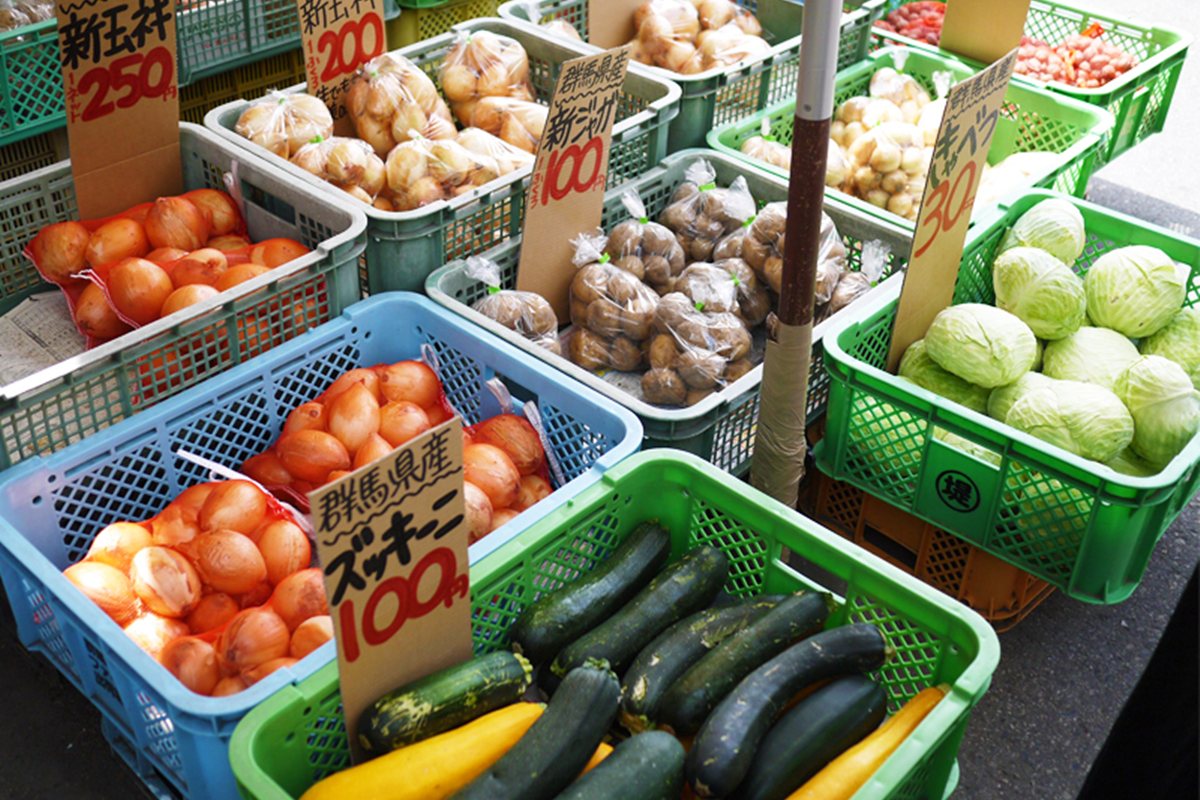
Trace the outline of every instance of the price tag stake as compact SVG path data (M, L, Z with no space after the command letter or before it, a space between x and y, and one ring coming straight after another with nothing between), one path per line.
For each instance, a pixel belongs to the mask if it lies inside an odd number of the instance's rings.
M335 134L353 136L355 131L344 106L344 93L360 67L386 51L383 0L296 0L306 69L308 92L322 100L329 109L334 120Z

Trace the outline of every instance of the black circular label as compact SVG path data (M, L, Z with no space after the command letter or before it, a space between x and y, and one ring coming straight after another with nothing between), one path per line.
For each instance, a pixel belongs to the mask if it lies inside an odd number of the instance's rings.
M951 509L963 513L974 511L980 505L980 492L974 481L962 472L952 470L948 470L938 474L936 487L939 498Z

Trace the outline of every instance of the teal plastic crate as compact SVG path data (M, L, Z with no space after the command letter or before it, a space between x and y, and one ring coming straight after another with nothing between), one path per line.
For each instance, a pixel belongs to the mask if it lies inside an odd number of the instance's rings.
M225 188L224 173L236 175L234 186L242 195L249 234L257 240L286 235L307 244L314 251L236 288L0 388L0 471L32 455L52 453L180 392L217 372L240 363L333 318L361 297L357 265L366 243L366 221L359 211L330 204L323 193L284 179L259 159L230 145L199 126L181 122L180 141L185 188ZM44 282L21 251L43 226L78 217L69 161L64 161L0 184L0 315L35 293L60 290Z
M370 294L395 290L420 291L427 276L450 259L469 257L521 231L525 207L525 190L532 170L527 166L462 196L403 212L385 212L355 199L330 184L249 142L235 131L236 121L248 102L241 99L214 109L206 118L205 126L236 147L257 153L287 180L317 187L339 205L360 209L368 218L368 243L361 277ZM620 97L610 153L608 182L611 187L641 175L666 155L668 122L678 113L679 89L672 84L646 74L629 71ZM537 31L499 19L479 19L455 27L456 33L484 30L514 38L522 44L529 57L532 81L540 101L549 102L562 63L585 53L582 46L561 41ZM394 51L415 63L436 79L436 73L458 34L449 33ZM286 91L305 91L302 84Z
M788 0L735 0L739 5L757 13L764 30L764 37L772 47L767 56L746 61L728 69L715 69L693 75L685 75L656 67L631 63L631 69L641 70L678 85L682 91L680 113L671 126L668 152L673 153L685 148L702 147L706 131L762 109L778 101L795 96L798 76L800 39L804 4ZM513 0L500 6L501 16L530 26L553 19L562 19L573 25L586 42L588 37L588 0ZM871 34L871 26L885 0L869 0L863 3L845 3L839 37L838 65L843 68L866 56ZM599 48L586 44L590 52L599 52ZM532 18L535 7L537 18Z
M944 798L957 783L956 754L972 709L986 691L999 658L999 645L994 632L976 613L701 460L687 454L657 451L636 455L605 473L598 483L471 568L473 633L477 655L508 647L507 630L520 611L539 596L593 570L642 520L657 519L671 532L673 559L700 545L719 547L731 561L727 591L740 596L825 588L841 595L827 626L865 622L879 626L896 652L891 661L871 676L887 691L890 712L928 685L949 684L950 692L854 796L855 800L895 798ZM246 716L234 732L229 755L243 796L252 800L292 800L321 778L347 766L348 754L335 663L304 681L285 688Z
M1103 38L1138 58L1137 66L1115 80L1095 89L1083 89L1056 82L1043 82L1015 74L1013 80L1042 87L1071 98L1107 109L1115 118L1115 126L1101 154L1102 163L1106 163L1154 133L1162 131L1193 36L1178 29L1112 16L1070 4L1031 0L1024 35L1055 44L1069 35L1082 32L1096 22L1104 28ZM877 29L873 33L882 44L902 43L954 56L929 44ZM908 2L914 0L888 0L881 16Z
M477 18L498 16L498 0L398 0L402 8L402 13L388 24L388 44L394 48L403 47L444 34L457 25Z
M671 447L697 454L734 475L748 470L754 447L762 370L760 365L738 380L689 407L674 409L650 405L618 386L560 356L556 356L472 309L473 304L486 293L486 287L466 274L464 261L451 263L431 274L425 288L431 298L510 342L527 353L551 365L633 411L644 425L646 447ZM619 195L629 187L636 189L653 219L668 205L673 191L680 184L689 165L706 158L716 170L718 184L727 185L739 176L745 177L752 195L760 203L787 200L786 183L730 157L702 150L691 150L673 155L629 185L606 193L603 222L606 230L628 216ZM844 243L851 269L859 269L863 243L877 239L891 248L885 276L904 268L911 246L911 234L897 226L841 206L828 204L825 210L833 220ZM823 334L836 316L856 313L853 306L814 326L806 416L810 423L824 412L828 380L821 363ZM521 241L516 239L482 254L500 264L503 288L515 288Z
M1083 197L1091 175L1102 165L1101 154L1114 120L1105 110L1028 85L1010 83L989 150L988 162L994 164L1013 153L1042 150L1060 154L1053 167L1034 177L1032 184ZM788 172L741 154L741 143L762 133L764 120L774 138L790 146L794 122L794 101L788 101L708 133L709 147L745 160L786 179ZM898 48L887 48L838 73L836 80L835 107L850 97L867 95L871 75L881 67L894 66ZM958 81L973 74L972 68L955 59L927 51L913 49L904 51L904 73L916 79L931 95L936 97L931 76L935 71L949 71ZM828 186L825 196L863 212L912 229L916 223ZM974 218L985 212L985 207L975 206Z
M885 367L900 289L891 285L826 335L825 363L831 378L825 436L814 453L821 472L849 483L979 547L1083 601L1110 604L1124 600L1137 588L1159 537L1200 488L1200 437L1195 438L1167 467L1153 477L1133 478L1059 448L890 375ZM1089 241L1073 269L1082 274L1104 252L1131 244L1153 245L1192 269L1185 306L1200 304L1200 243L1071 197L1084 216ZM1005 203L969 235L955 289L954 302L994 302L990 266L1003 235L1023 212L1054 193L1032 191Z

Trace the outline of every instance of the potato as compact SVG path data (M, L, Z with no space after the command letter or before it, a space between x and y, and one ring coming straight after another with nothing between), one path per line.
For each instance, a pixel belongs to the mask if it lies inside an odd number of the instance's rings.
M607 342L584 328L577 328L572 334L568 347L568 353L571 361L584 368L593 371L602 369L608 366L610 359Z
M621 372L631 372L640 369L643 364L643 353L638 344L625 337L617 337L612 343L609 353L611 367Z
M670 334L661 333L654 336L650 341L648 358L651 368L668 368L673 366L678 351L675 340Z
M642 376L641 386L644 399L648 402L660 405L679 406L685 403L687 396L687 387L677 372L672 369L651 369Z

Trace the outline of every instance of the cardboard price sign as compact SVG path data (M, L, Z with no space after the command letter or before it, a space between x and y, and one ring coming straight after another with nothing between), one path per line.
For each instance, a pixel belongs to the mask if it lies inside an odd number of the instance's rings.
M344 93L360 66L385 52L386 46L383 0L296 0L305 59L308 92L322 100L329 109L334 120L335 133L339 135L355 135L344 105Z
M380 696L406 683L471 657L472 652L468 566L468 534L463 496L462 421L456 417L401 446L386 457L310 494L311 513L336 639L343 708L353 756L357 762L361 754L354 732L362 712Z
M888 369L894 372L904 351L915 341L923 337L936 314L951 303L976 193L1016 58L1016 48L991 66L951 88L935 144L915 231L911 254L900 299L888 360Z
M588 22L587 41L591 44L608 49L619 47L628 43L637 33L633 21L634 12L643 4L644 0L588 0Z
M992 63L1004 57L1009 50L1020 45L1031 0L951 0L947 3L940 41L940 48L983 63Z
M107 217L136 204L183 191L179 143L178 80L176 65L176 20L174 0L57 0L55 4L73 178L81 218Z
M628 66L628 50L616 49L567 61L563 65L551 102L527 194L522 250L518 268L517 289L536 292L548 300L561 322L568 318L568 288L574 273L571 239L580 232L593 230L600 225L612 131L619 97Z

